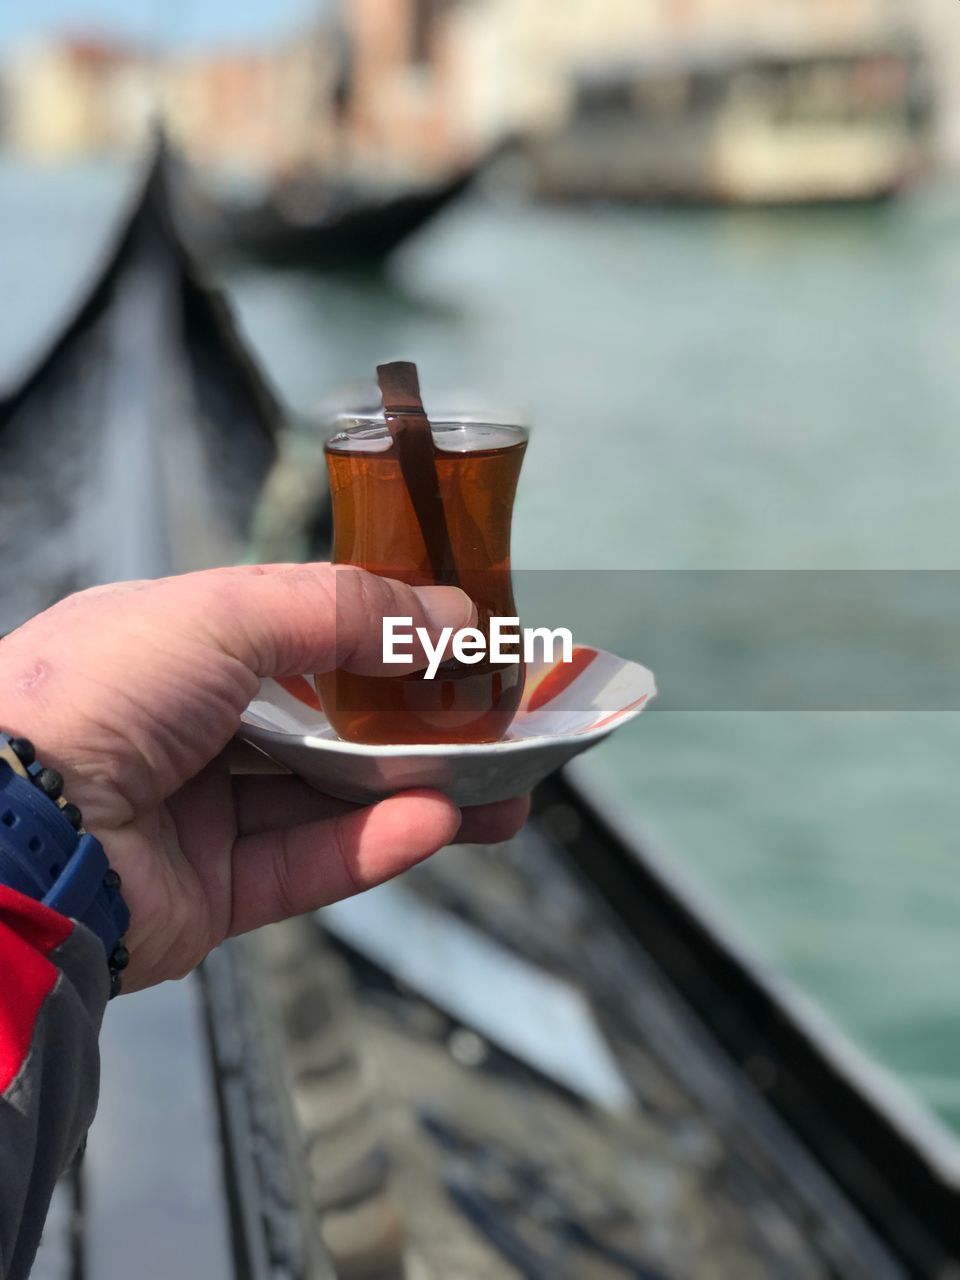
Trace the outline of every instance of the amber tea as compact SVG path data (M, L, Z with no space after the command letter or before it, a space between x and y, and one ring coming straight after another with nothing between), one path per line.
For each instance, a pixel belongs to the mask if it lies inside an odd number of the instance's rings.
M517 711L524 685L523 662L495 663L487 657L473 666L448 659L430 681L420 671L388 676L369 676L338 670L315 677L324 710L336 731L347 740L370 743L454 743L494 741L502 737ZM510 570L510 532L513 502L526 445L526 432L521 427L480 422L438 421L431 423L436 479L458 583L478 607L477 627L489 639L489 618L516 616ZM383 418L358 421L332 438L326 449L333 504L335 563L355 565L417 586L441 581L424 533L423 514L415 506L401 466L400 448Z

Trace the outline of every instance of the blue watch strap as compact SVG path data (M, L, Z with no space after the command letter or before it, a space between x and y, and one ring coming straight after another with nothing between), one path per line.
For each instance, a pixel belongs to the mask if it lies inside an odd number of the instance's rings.
M0 732L0 881L85 925L100 938L112 969L124 968L127 953L120 942L129 924L129 912L120 894L120 878L111 868L99 840L83 830L80 812L59 797L62 779L33 760L30 744Z
M81 921L99 936L109 957L129 925L129 913L117 887L113 882L115 878L100 842L88 833L83 833L59 876L42 898L44 904L61 913Z

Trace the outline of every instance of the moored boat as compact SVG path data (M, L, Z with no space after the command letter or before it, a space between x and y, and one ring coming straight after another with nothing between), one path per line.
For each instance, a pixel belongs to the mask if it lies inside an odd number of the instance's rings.
M187 233L199 246L277 266L316 271L376 266L382 263L404 242L429 223L467 190L477 171L473 168L438 183L406 189L367 189L340 182L296 182L279 187L257 201L247 203L216 198L209 193L191 200L184 220Z
M698 46L583 70L578 77L570 116L561 130L529 144L538 190L550 197L706 204L797 205L868 202L885 199L904 189L925 168L932 103L926 65L918 50L906 41L889 41L845 47L791 48Z

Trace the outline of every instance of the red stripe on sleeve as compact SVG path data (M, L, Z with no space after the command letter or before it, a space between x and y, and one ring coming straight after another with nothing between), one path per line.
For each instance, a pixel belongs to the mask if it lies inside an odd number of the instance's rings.
M0 885L0 1096L4 1093L19 1073L28 1055L38 1014L57 979L57 968L48 958L49 953L67 939L74 925L65 917L28 897L6 887Z

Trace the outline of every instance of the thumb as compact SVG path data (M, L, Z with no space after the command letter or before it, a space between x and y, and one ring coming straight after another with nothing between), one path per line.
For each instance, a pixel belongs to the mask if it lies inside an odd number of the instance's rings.
M174 581L186 583L191 579L217 579L209 582L214 610L204 609L217 647L238 658L258 676L321 673L340 666L365 674L397 674L397 666L383 663L383 618L390 617L410 618L413 643L402 652L412 652L413 662L400 669L407 671L427 666L428 656L415 630L423 627L434 646L444 628L461 629L476 620L476 610L468 595L458 588L445 586L412 586L350 566L314 565L247 566L198 574Z

